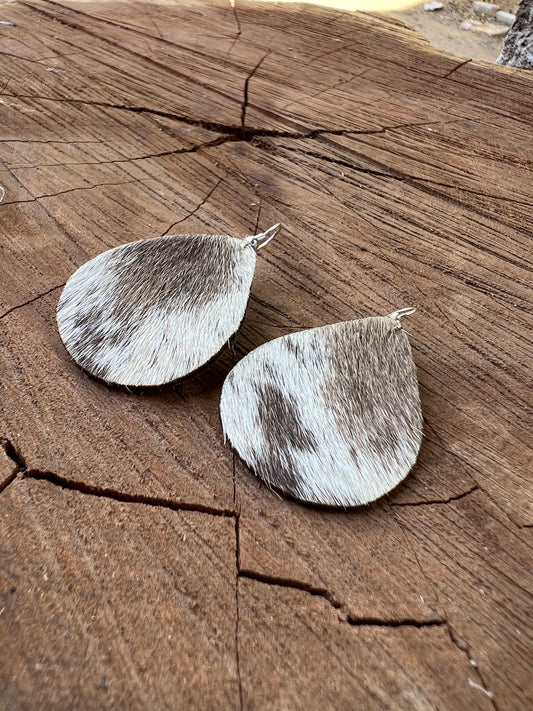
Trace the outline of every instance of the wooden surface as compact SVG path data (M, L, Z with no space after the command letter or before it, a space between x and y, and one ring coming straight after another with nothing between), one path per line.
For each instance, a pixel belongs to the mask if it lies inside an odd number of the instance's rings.
M0 212L0 419L0 696L2 709L484 709L521 711L532 706L531 537L533 518L530 435L533 73L444 56L397 21L300 7L212 3L61 3L37 0L2 5L2 17L16 26L1 26L0 183L7 190ZM315 510L283 499L262 487L224 443L217 409L222 383L233 361L260 343L293 330L366 315L383 315L408 304L419 308L409 322L425 418L425 436L419 461L403 485L370 508L339 512ZM252 233L280 221L285 229L259 256L249 307L234 355L228 351L209 369L186 383L138 395L106 387L83 374L69 359L56 332L55 310L61 286L78 266L104 249L136 239L178 232Z

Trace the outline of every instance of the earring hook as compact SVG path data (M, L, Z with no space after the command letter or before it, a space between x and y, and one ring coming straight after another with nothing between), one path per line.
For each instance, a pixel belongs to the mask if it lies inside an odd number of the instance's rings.
M258 234L247 237L243 240L243 246L252 246L256 251L267 245L278 233L281 228L281 224L277 223L263 232Z
M413 307L405 307L398 310L386 316L396 322L395 330L402 328L401 323L401 318L413 314L417 309Z

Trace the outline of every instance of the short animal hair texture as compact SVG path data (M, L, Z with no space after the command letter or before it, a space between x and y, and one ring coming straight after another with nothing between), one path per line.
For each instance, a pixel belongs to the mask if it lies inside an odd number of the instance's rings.
M393 489L408 473L416 460L422 438L422 418L415 367L407 334L400 326L400 317L414 310L406 309L386 317L374 317L334 324L281 337L259 347L241 360L232 370L224 383L221 400L221 418L225 435L244 461L267 485L304 502L334 506L355 506L371 502Z
M57 319L60 335L68 351L77 364L94 376L107 382L127 386L156 386L182 378L211 360L238 329L245 313L256 262L253 238L240 239L225 235L175 235L134 242L102 253L79 268L69 279L59 301Z

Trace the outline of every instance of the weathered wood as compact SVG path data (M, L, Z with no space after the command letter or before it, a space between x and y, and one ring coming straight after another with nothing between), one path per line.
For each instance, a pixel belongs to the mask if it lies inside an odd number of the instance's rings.
M518 709L522 699L531 699L529 621L531 606L530 575L531 538L529 531L519 530L479 490L447 500L423 503L401 503L392 495L388 501L369 508L365 515L326 514L277 500L263 488L240 487L246 491L241 501L240 530L240 570L242 575L262 581L298 587L324 596L342 611L354 626L400 626L441 624L451 635L451 640L471 661L475 675L472 680L493 693L499 708ZM430 708L440 708L435 698Z
M17 480L3 493L0 503L2 614L1 676L0 687L3 708L65 709L70 708L192 708L200 698L207 709L237 707L239 695L235 647L235 587L234 522L230 518L129 503L67 491L46 482Z
M531 533L533 498L530 481L531 247L533 74L445 56L398 22L311 8L221 3L61 3L40 0L3 5L4 16L17 24L0 35L4 79L0 107L0 183L7 189L0 211L0 435L9 455L0 447L0 498L2 705L11 708L191 708L278 708L461 709L465 707L520 711L531 706ZM264 341L288 332L360 316L383 315L408 304L419 308L408 326L420 383L426 434L417 464L403 485L372 507L342 512L315 510L284 499L264 488L224 444L217 408L223 379L235 360ZM69 358L57 333L54 316L61 285L79 265L109 247L170 232L248 234L279 221L284 231L259 255L249 306L235 349L190 381L136 395L92 381Z
M239 583L240 646L254 651L254 655L243 657L241 663L244 708L278 709L283 708L339 708L412 709L456 708L493 709L490 699L477 688L478 676L463 652L452 644L446 627L440 624L419 627L409 624L393 627L347 624L325 600L303 592L241 579ZM258 643L257 629L263 630Z
M5 488L13 481L17 474L17 468L14 462L8 455L4 446L4 442L0 441L0 492Z

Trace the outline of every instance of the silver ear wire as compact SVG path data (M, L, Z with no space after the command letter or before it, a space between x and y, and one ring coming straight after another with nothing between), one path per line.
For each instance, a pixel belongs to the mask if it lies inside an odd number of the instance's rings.
M416 312L416 308L412 307L405 307L403 308L398 310L388 315L388 317L397 320L401 319L402 317L410 315Z
M396 329L402 328L401 320L404 316L408 316L412 314L417 310L413 307L405 307L398 310L386 316L396 322L395 330Z
M262 248L268 244L278 233L281 228L281 224L277 223L263 232L258 234L247 237L243 240L243 246L252 246L256 251Z

